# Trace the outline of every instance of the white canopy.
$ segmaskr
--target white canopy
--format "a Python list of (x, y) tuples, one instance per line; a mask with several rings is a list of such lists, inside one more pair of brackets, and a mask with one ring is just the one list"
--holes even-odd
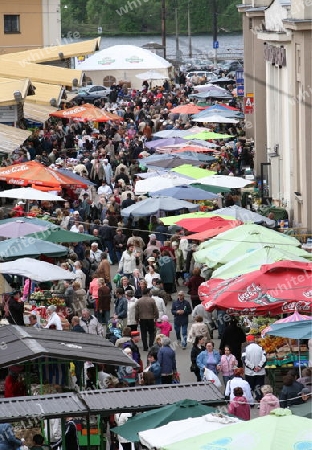
[(58, 266), (42, 261), (30, 258), (21, 258), (15, 261), (0, 263), (0, 273), (3, 274), (17, 275), (25, 277), (35, 281), (42, 282), (48, 281), (70, 279), (74, 279), (75, 277), (74, 273), (63, 269)]
[(239, 121), (234, 118), (228, 118), (220, 114), (216, 114), (210, 115), (212, 114), (207, 114), (207, 116), (197, 117), (199, 118), (194, 118), (191, 120), (195, 122), (210, 123), (235, 123), (233, 124), (239, 123), (237, 122)]
[(244, 179), (240, 177), (231, 176), (225, 175), (211, 175), (213, 176), (206, 177), (196, 180), (197, 185), (198, 184), (203, 184), (220, 187), (233, 188), (243, 188), (248, 185), (252, 183), (252, 181)]
[(45, 192), (29, 187), (25, 188), (17, 188), (0, 192), (0, 197), (11, 198), (16, 199), (31, 200), (54, 201), (66, 201), (62, 197), (55, 195), (51, 193)]
[(79, 64), (79, 69), (83, 71), (85, 75), (91, 78), (92, 84), (98, 84), (102, 85), (106, 82), (105, 78), (108, 77), (111, 83), (115, 77), (115, 83), (124, 82), (131, 82), (131, 88), (140, 89), (143, 83), (136, 76), (145, 71), (157, 71), (161, 76), (161, 81), (168, 76), (168, 70), (172, 65), (163, 58), (148, 50), (132, 45), (116, 45), (99, 51)]
[(146, 80), (163, 80), (168, 78), (168, 77), (157, 71), (153, 70), (149, 70), (149, 71), (138, 74), (136, 77), (143, 81)]
[(196, 418), (190, 418), (185, 420), (169, 422), (167, 425), (154, 429), (150, 429), (145, 431), (139, 432), (140, 442), (149, 449), (160, 449), (168, 445), (209, 432), (240, 422), (237, 418), (226, 416), (218, 417), (213, 414), (209, 414), (204, 416)]
[(142, 180), (138, 180), (135, 185), (135, 194), (140, 195), (151, 192), (155, 192), (161, 188), (163, 189), (187, 184), (194, 183), (194, 180), (188, 180), (180, 176), (174, 176), (167, 174), (163, 176), (156, 176)]

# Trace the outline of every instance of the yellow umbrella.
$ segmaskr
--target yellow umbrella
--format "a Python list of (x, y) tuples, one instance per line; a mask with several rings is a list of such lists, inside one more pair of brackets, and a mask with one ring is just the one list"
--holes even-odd
[(185, 175), (194, 179), (199, 179), (204, 177), (205, 178), (216, 174), (216, 172), (212, 171), (208, 171), (208, 170), (197, 167), (195, 167), (190, 164), (184, 164), (180, 166), (173, 169), (171, 170), (173, 171), (180, 174)]
[[(165, 225), (173, 225), (180, 220), (184, 219), (195, 218), (199, 218), (212, 217), (217, 215), (212, 211), (213, 212), (202, 212), (198, 211), (200, 212), (188, 213), (179, 215), (169, 216), (161, 218), (161, 220), (164, 224)], [(221, 215), (225, 219), (231, 220), (234, 218), (233, 217)]]

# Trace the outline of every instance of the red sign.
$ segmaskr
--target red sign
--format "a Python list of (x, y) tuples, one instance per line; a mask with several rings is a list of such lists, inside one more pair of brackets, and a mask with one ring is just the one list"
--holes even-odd
[(245, 96), (244, 99), (244, 113), (247, 114), (252, 114), (254, 111), (254, 98), (253, 94), (247, 94), (246, 98)]

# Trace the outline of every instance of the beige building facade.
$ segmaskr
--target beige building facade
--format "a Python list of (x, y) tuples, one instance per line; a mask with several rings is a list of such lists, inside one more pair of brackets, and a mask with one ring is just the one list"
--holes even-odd
[(61, 21), (60, 0), (32, 0), (28, 2), (24, 0), (11, 0), (6, 2), (0, 1), (0, 54), (4, 54), (23, 51), (28, 49), (37, 48), (54, 45), (59, 45), (61, 40)]
[(247, 131), (248, 137), (254, 137), (256, 152), (255, 175), (260, 176), (262, 166), (266, 179), (268, 194), (274, 204), (287, 208), (293, 226), (312, 232), (312, 212), (311, 203), (312, 181), (312, 23), (312, 2), (308, 0), (262, 0), (257, 1), (246, 0), (239, 8), (243, 15), (245, 52), (245, 93), (254, 92), (254, 114), (245, 117), (251, 124)]

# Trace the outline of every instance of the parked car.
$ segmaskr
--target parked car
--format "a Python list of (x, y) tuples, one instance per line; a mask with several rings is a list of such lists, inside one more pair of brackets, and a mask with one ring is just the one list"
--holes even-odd
[(110, 94), (110, 88), (104, 86), (98, 85), (87, 85), (87, 86), (79, 88), (77, 96), (74, 99), (75, 101), (84, 100), (84, 101), (93, 103), (94, 101), (95, 100), (108, 99)]
[(203, 78), (203, 76), (206, 80), (207, 81), (211, 81), (209, 80), (214, 79), (218, 77), (212, 72), (204, 71), (191, 71), (186, 74), (186, 79), (187, 81), (191, 81), (193, 76), (195, 75), (199, 78)]
[(232, 61), (228, 61), (221, 65), (219, 69), (219, 73), (222, 72), (226, 72), (226, 73), (238, 71), (236, 70), (243, 70), (243, 61), (241, 60), (234, 60)]

